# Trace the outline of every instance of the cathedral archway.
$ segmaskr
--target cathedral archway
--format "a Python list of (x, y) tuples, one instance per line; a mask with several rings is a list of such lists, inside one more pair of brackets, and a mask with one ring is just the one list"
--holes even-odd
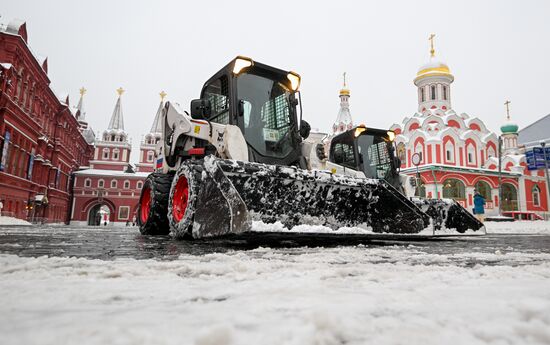
[(502, 203), (501, 207), (503, 211), (518, 211), (518, 203), (517, 190), (515, 186), (509, 183), (503, 183), (501, 189), (502, 187), (502, 199), (501, 203)]
[(115, 214), (116, 208), (113, 202), (107, 199), (104, 199), (101, 197), (91, 200), (86, 203), (83, 208), (86, 215), (87, 223), (89, 226), (104, 224), (106, 219), (109, 223), (115, 221)]
[(480, 180), (475, 184), (475, 188), (478, 193), (481, 194), (486, 201), (490, 201), (492, 200), (491, 195), (491, 187), (486, 181)]
[(465, 186), (463, 182), (457, 179), (451, 178), (445, 180), (443, 184), (443, 198), (450, 198), (456, 200), (465, 200)]
[(111, 215), (112, 214), (108, 206), (104, 204), (98, 204), (90, 208), (88, 215), (88, 226), (98, 226), (103, 225), (106, 223), (110, 223)]

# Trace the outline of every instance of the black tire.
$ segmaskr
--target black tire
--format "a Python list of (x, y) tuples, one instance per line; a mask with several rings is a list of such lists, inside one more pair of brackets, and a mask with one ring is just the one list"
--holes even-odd
[[(137, 221), (141, 234), (146, 235), (168, 235), (170, 231), (168, 216), (168, 201), (173, 174), (151, 173), (146, 179), (141, 192), (137, 210)], [(147, 193), (149, 193), (149, 207), (147, 212)]]

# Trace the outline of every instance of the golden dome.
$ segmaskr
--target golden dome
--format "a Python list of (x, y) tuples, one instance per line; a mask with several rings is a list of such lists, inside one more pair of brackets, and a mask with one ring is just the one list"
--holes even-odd
[(344, 96), (350, 96), (350, 90), (347, 88), (342, 88), (340, 91), (340, 96), (346, 95)]
[(422, 66), (418, 71), (414, 80), (415, 82), (419, 80), (427, 77), (436, 76), (444, 76), (448, 77), (452, 80), (454, 80), (454, 76), (451, 73), (449, 68), (444, 62), (438, 61), (432, 59), (428, 64)]

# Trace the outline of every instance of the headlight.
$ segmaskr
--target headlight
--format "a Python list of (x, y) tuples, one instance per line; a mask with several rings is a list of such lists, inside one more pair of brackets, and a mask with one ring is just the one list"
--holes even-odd
[(291, 87), (293, 91), (297, 91), (300, 85), (301, 78), (300, 77), (297, 73), (293, 72), (289, 72), (287, 75), (287, 77), (289, 80), (291, 84)]
[(238, 56), (235, 60), (234, 66), (233, 69), (233, 73), (237, 75), (244, 69), (252, 66), (253, 64), (253, 60), (249, 58), (241, 56)]
[(365, 127), (357, 127), (355, 130), (354, 136), (357, 137), (363, 132), (367, 130), (366, 129)]

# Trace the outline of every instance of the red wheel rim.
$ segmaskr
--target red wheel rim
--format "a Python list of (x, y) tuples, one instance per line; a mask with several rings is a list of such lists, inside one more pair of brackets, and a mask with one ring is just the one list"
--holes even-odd
[(140, 202), (140, 216), (142, 223), (146, 223), (149, 217), (149, 215), (151, 204), (151, 189), (147, 187), (143, 190), (142, 196)]
[(189, 188), (187, 179), (181, 175), (177, 183), (173, 194), (172, 205), (173, 212), (172, 212), (174, 220), (179, 223), (184, 217), (188, 202), (188, 190)]

